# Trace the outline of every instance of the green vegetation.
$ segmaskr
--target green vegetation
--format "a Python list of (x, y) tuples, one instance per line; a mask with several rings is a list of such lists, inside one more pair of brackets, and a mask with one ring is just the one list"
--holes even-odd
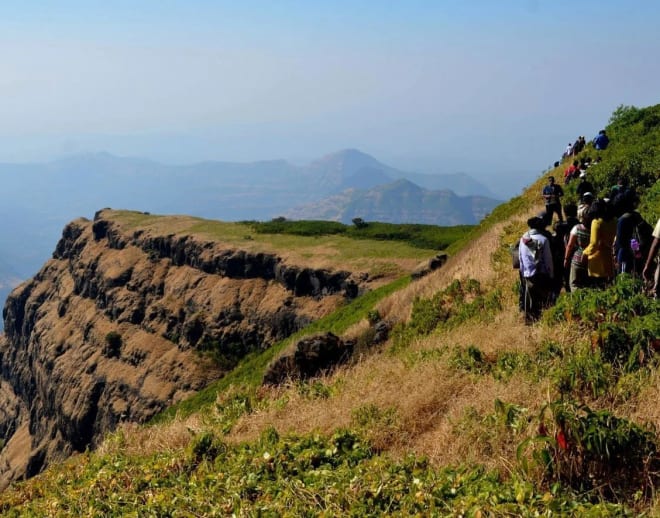
[(414, 337), (428, 334), (440, 327), (445, 329), (454, 327), (474, 318), (479, 317), (483, 322), (487, 322), (488, 318), (501, 309), (501, 293), (498, 289), (487, 292), (483, 291), (479, 282), (473, 279), (465, 281), (455, 280), (446, 288), (438, 292), (432, 298), (417, 298), (413, 303), (411, 319), (408, 323), (401, 323), (393, 330), (394, 350), (406, 347)]
[[(495, 456), (510, 454), (499, 472), (476, 465), (436, 467), (420, 456), (389, 456), (377, 434), (412, 434), (403, 408), (361, 401), (351, 409), (350, 429), (337, 429), (331, 434), (282, 435), (270, 427), (255, 441), (231, 445), (226, 437), (240, 417), (274, 407), (284, 409), (290, 396), (322, 405), (342, 390), (340, 381), (309, 380), (268, 401), (258, 390), (267, 363), (301, 337), (323, 330), (339, 334), (364, 318), (373, 324), (381, 318), (374, 304), (408, 284), (406, 277), (361, 297), (270, 349), (247, 356), (227, 376), (153, 420), (165, 424), (175, 415), (201, 414), (202, 431), (189, 430), (193, 439), (187, 447), (148, 455), (124, 454), (127, 439), (121, 431), (109, 437), (107, 454), (86, 453), (0, 496), (0, 511), (9, 516), (191, 516), (238, 515), (261, 516), (413, 515), (468, 516), (635, 516), (653, 509), (660, 465), (659, 437), (653, 426), (621, 416), (640, 406), (640, 395), (657, 372), (656, 350), (660, 347), (660, 303), (645, 296), (638, 280), (622, 275), (610, 288), (565, 294), (530, 331), (543, 337), (533, 349), (489, 351), (482, 343), (461, 346), (433, 343), (420, 351), (408, 346), (416, 340), (429, 342), (462, 324), (490, 324), (499, 316), (509, 287), (485, 288), (474, 280), (456, 280), (430, 297), (417, 297), (412, 304), (410, 320), (393, 328), (391, 352), (411, 373), (433, 364), (497, 389), (492, 413), (478, 413), (476, 404), (462, 407), (462, 414), (446, 422), (455, 434)], [(457, 252), (471, 240), (512, 216), (524, 216), (540, 204), (541, 178), (520, 196), (496, 208), (477, 228), (388, 225), (355, 221), (353, 227), (330, 222), (291, 222), (284, 220), (215, 226), (212, 222), (196, 221), (192, 228), (216, 237), (252, 243), (264, 238), (283, 246), (300, 247), (303, 242), (342, 240), (342, 257), (375, 257), (396, 245)], [(598, 153), (604, 161), (590, 168), (590, 179), (604, 195), (622, 174), (641, 195), (641, 211), (648, 221), (655, 222), (660, 214), (660, 105), (643, 109), (621, 106), (614, 112), (607, 130), (612, 142), (608, 150)], [(519, 379), (543, 392), (542, 402), (504, 401), (498, 393)], [(503, 269), (509, 253), (503, 245), (495, 254), (494, 262)], [(516, 224), (506, 223), (501, 231), (506, 238), (517, 234)], [(380, 251), (368, 240), (390, 239)], [(566, 190), (568, 200), (575, 199), (575, 181)], [(561, 178), (566, 162), (551, 173)], [(136, 214), (130, 217), (144, 223), (149, 216)], [(588, 145), (582, 156), (597, 154)]]
[(361, 296), (342, 307), (330, 315), (312, 323), (304, 329), (264, 351), (253, 353), (244, 358), (234, 370), (216, 382), (208, 386), (191, 398), (171, 407), (167, 410), (153, 419), (152, 423), (159, 423), (173, 418), (177, 415), (184, 416), (210, 408), (215, 402), (219, 394), (233, 386), (248, 387), (251, 393), (261, 384), (266, 367), (273, 359), (287, 347), (305, 337), (315, 333), (328, 331), (339, 335), (350, 326), (373, 315), (373, 308), (377, 302), (394, 292), (406, 286), (410, 281), (410, 277), (404, 277)]
[[(439, 227), (431, 225), (409, 225), (369, 224), (362, 233), (354, 235), (354, 229), (335, 222), (290, 222), (281, 218), (268, 223), (248, 222), (234, 223), (180, 216), (156, 216), (134, 211), (115, 211), (111, 217), (131, 229), (150, 230), (156, 232), (184, 236), (193, 235), (243, 250), (261, 253), (282, 254), (285, 250), (292, 263), (316, 264), (320, 267), (335, 267), (366, 271), (373, 278), (398, 278), (410, 271), (410, 260), (420, 261), (436, 255), (438, 251), (454, 241), (470, 227)], [(288, 230), (292, 224), (298, 229), (294, 232), (282, 231), (281, 226)], [(263, 232), (254, 228), (264, 228)]]
[(650, 497), (657, 481), (658, 457), (658, 439), (654, 430), (639, 426), (625, 419), (619, 418), (608, 411), (595, 411), (585, 405), (559, 400), (545, 406), (539, 417), (539, 435), (521, 443), (518, 449), (518, 459), (528, 474), (532, 463), (542, 470), (542, 476), (546, 483), (560, 483), (581, 492), (598, 494), (600, 498), (636, 502)]
[(540, 490), (520, 475), (503, 482), (497, 473), (478, 468), (433, 469), (425, 459), (412, 457), (397, 461), (375, 452), (361, 436), (346, 430), (339, 430), (330, 437), (313, 435), (280, 437), (273, 429), (268, 429), (256, 443), (231, 446), (210, 431), (197, 435), (189, 447), (176, 458), (166, 453), (146, 457), (128, 456), (122, 453), (123, 436), (117, 433), (111, 440), (115, 445), (113, 452), (107, 455), (83, 454), (54, 470), (49, 478), (38, 485), (36, 479), (27, 483), (29, 498), (7, 494), (0, 501), (0, 511), (8, 517), (29, 516), (221, 516), (365, 516), (382, 515), (529, 516), (538, 515), (611, 516), (634, 515), (621, 504), (593, 503), (583, 494), (564, 489), (559, 485)]
[(660, 335), (660, 302), (644, 295), (642, 282), (627, 275), (619, 275), (612, 287), (605, 290), (580, 290), (576, 292), (562, 295), (555, 306), (546, 312), (544, 319), (549, 322), (569, 321), (592, 330), (591, 357), (600, 357), (620, 375), (638, 370), (653, 359)]
[[(625, 178), (643, 199), (639, 210), (648, 221), (656, 222), (660, 215), (660, 188), (657, 181), (660, 176), (660, 105), (640, 109), (630, 106), (619, 106), (613, 113), (607, 128), (610, 144), (605, 151), (597, 151), (589, 145), (577, 158), (589, 156), (594, 159), (599, 155), (603, 160), (589, 168), (589, 176), (597, 191), (597, 195), (607, 197), (612, 186), (616, 185), (618, 177)], [(577, 182), (572, 182), (566, 190), (566, 201), (574, 201), (578, 198), (575, 193)]]
[(369, 239), (404, 242), (414, 247), (425, 249), (444, 250), (463, 236), (473, 227), (469, 225), (464, 225), (449, 227), (442, 227), (434, 225), (414, 224), (398, 224), (374, 222), (365, 222), (357, 217), (353, 226), (345, 225), (341, 223), (328, 221), (291, 221), (279, 218), (269, 222), (245, 222), (252, 227), (254, 232), (261, 234), (286, 234), (304, 236), (324, 236), (340, 234), (351, 238), (360, 240)]

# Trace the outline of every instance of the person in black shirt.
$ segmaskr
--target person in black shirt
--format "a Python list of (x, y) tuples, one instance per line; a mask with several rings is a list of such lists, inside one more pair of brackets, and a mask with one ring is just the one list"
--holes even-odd
[(588, 192), (594, 192), (594, 188), (592, 184), (587, 179), (586, 171), (585, 172), (580, 173), (580, 182), (577, 187), (576, 192), (581, 199), (583, 195)]
[(546, 224), (551, 224), (552, 220), (552, 215), (556, 212), (560, 221), (563, 221), (563, 217), (561, 203), (561, 198), (564, 194), (563, 190), (560, 186), (556, 184), (554, 176), (548, 176), (548, 184), (542, 189), (542, 195), (545, 201), (547, 218)]

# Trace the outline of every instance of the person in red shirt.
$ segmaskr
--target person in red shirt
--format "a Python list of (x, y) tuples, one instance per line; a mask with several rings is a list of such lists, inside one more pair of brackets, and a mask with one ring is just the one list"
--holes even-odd
[(578, 160), (574, 160), (572, 164), (565, 170), (564, 175), (564, 184), (568, 184), (571, 179), (575, 177), (579, 174), (579, 162)]

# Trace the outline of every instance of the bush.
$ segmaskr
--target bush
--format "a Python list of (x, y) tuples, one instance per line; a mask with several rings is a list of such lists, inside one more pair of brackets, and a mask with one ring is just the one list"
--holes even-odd
[(106, 335), (105, 340), (105, 346), (103, 352), (104, 355), (109, 358), (116, 358), (120, 356), (123, 341), (120, 333), (112, 331)]
[(358, 230), (359, 229), (366, 228), (368, 225), (367, 221), (366, 223), (362, 218), (354, 218), (353, 217), (352, 222)]
[(607, 499), (630, 499), (641, 494), (649, 497), (657, 480), (658, 456), (658, 443), (655, 430), (643, 427), (625, 419), (620, 418), (607, 411), (594, 411), (587, 406), (561, 400), (546, 405), (539, 415), (539, 436), (525, 441), (518, 447), (518, 458), (525, 471), (529, 472), (529, 453), (547, 480), (564, 483), (579, 491), (597, 491)]
[(367, 223), (360, 218), (355, 218), (351, 227), (338, 222), (309, 220), (290, 221), (283, 218), (277, 218), (269, 222), (247, 222), (252, 228), (254, 232), (264, 234), (287, 234), (304, 236), (343, 235), (355, 239), (369, 239), (404, 242), (417, 248), (436, 250), (443, 250), (463, 237), (474, 227), (469, 225), (461, 225), (448, 227), (420, 224), (402, 224), (371, 222)]

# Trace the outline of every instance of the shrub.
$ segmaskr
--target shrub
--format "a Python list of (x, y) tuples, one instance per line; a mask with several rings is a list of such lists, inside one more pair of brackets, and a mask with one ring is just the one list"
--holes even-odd
[(226, 446), (211, 432), (205, 432), (194, 438), (189, 447), (190, 457), (195, 464), (203, 461), (212, 461), (221, 453), (226, 450)]
[(354, 218), (353, 217), (352, 222), (358, 230), (359, 229), (366, 228), (368, 225), (367, 221), (366, 223), (362, 218)]
[(565, 360), (552, 371), (556, 387), (560, 393), (565, 396), (571, 395), (583, 397), (591, 397), (596, 398), (606, 393), (609, 388), (614, 385), (615, 377), (612, 371), (611, 365), (603, 361), (599, 352), (592, 352), (588, 347), (584, 346), (563, 359)]
[(658, 445), (655, 430), (643, 427), (625, 419), (620, 418), (607, 411), (594, 411), (587, 406), (560, 400), (546, 405), (539, 415), (539, 436), (525, 441), (518, 447), (518, 458), (525, 470), (529, 472), (529, 455), (543, 471), (545, 479), (567, 484), (580, 492), (597, 490), (601, 496), (610, 499), (631, 498), (635, 495), (643, 494), (649, 497), (657, 478), (658, 458)]
[(104, 355), (109, 358), (116, 358), (120, 356), (122, 344), (123, 342), (121, 334), (112, 330), (111, 332), (107, 333), (105, 337), (105, 346), (103, 352)]

